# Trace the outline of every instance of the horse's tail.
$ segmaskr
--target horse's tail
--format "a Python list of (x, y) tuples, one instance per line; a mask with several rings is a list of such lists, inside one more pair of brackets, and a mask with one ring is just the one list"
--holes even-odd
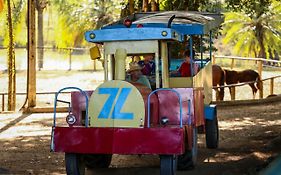
[[(221, 68), (222, 71), (221, 72), (220, 86), (224, 86), (225, 78), (225, 71)], [(219, 96), (220, 94), (220, 100), (223, 100), (224, 96), (224, 87), (220, 87)]]
[(258, 90), (261, 90), (262, 88), (262, 82), (260, 78), (260, 77), (259, 73), (256, 79), (256, 86)]

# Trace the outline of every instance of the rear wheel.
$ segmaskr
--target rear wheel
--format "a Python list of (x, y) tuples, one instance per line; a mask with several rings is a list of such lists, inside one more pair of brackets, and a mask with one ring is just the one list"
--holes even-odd
[(84, 159), (86, 167), (91, 169), (98, 168), (108, 168), (111, 162), (112, 156), (112, 154), (86, 154), (85, 156), (84, 154)]
[[(189, 170), (194, 168), (196, 164), (197, 160), (197, 153), (198, 149), (197, 140), (197, 128), (194, 127), (193, 129), (192, 140), (192, 148), (190, 151), (188, 148), (188, 144), (187, 144), (186, 144), (185, 153), (181, 155), (178, 156), (177, 169), (180, 170)], [(186, 139), (187, 140), (187, 137), (186, 135)], [(186, 141), (186, 143), (188, 142)]]
[(160, 175), (174, 175), (176, 174), (177, 160), (175, 155), (160, 155)]
[(219, 137), (218, 121), (216, 115), (213, 120), (208, 120), (207, 118), (205, 127), (206, 133), (206, 144), (207, 148), (214, 149), (218, 147)]
[(84, 162), (82, 158), (82, 155), (73, 153), (65, 153), (65, 161), (66, 171), (67, 175), (84, 175), (85, 173), (85, 166)]

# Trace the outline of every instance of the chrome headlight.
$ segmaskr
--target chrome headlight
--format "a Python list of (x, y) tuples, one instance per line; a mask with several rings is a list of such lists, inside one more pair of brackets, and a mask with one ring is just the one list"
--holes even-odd
[(69, 114), (66, 118), (66, 122), (70, 125), (72, 125), (76, 122), (76, 118), (73, 114)]

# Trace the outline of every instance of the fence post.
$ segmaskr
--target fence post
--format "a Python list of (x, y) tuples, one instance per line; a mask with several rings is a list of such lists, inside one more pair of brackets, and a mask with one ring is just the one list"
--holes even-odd
[(234, 58), (232, 58), (231, 65), (231, 69), (235, 68), (234, 67)]
[(259, 60), (258, 63), (258, 72), (260, 76), (261, 80), (262, 78), (262, 72), (263, 68), (262, 65), (263, 61), (261, 60)]
[(5, 109), (5, 97), (3, 93), (2, 95), (2, 111), (6, 110)]
[(270, 81), (270, 94), (271, 96), (274, 92), (274, 78), (271, 78)]
[(261, 85), (259, 91), (259, 98), (262, 99), (263, 97), (263, 81), (261, 81), (260, 84)]
[(231, 94), (231, 100), (235, 100), (236, 91), (235, 93), (236, 90), (234, 85), (233, 87), (230, 87), (231, 91), (230, 96)]

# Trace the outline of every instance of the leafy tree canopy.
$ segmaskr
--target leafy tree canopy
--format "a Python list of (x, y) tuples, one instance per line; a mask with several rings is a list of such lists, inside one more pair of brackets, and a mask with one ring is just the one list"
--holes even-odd
[[(272, 54), (271, 52), (278, 50), (281, 44), (281, 3), (273, 0), (271, 4), (264, 4), (262, 8), (266, 9), (263, 11), (259, 11), (258, 8), (253, 10), (253, 12), (246, 13), (247, 11), (241, 9), (242, 12), (229, 12), (225, 13), (225, 17), (224, 30), (225, 38), (223, 39), (224, 43), (230, 43), (234, 44), (234, 49), (235, 53), (243, 56), (260, 57), (265, 58)], [(255, 1), (248, 1), (253, 3)]]

